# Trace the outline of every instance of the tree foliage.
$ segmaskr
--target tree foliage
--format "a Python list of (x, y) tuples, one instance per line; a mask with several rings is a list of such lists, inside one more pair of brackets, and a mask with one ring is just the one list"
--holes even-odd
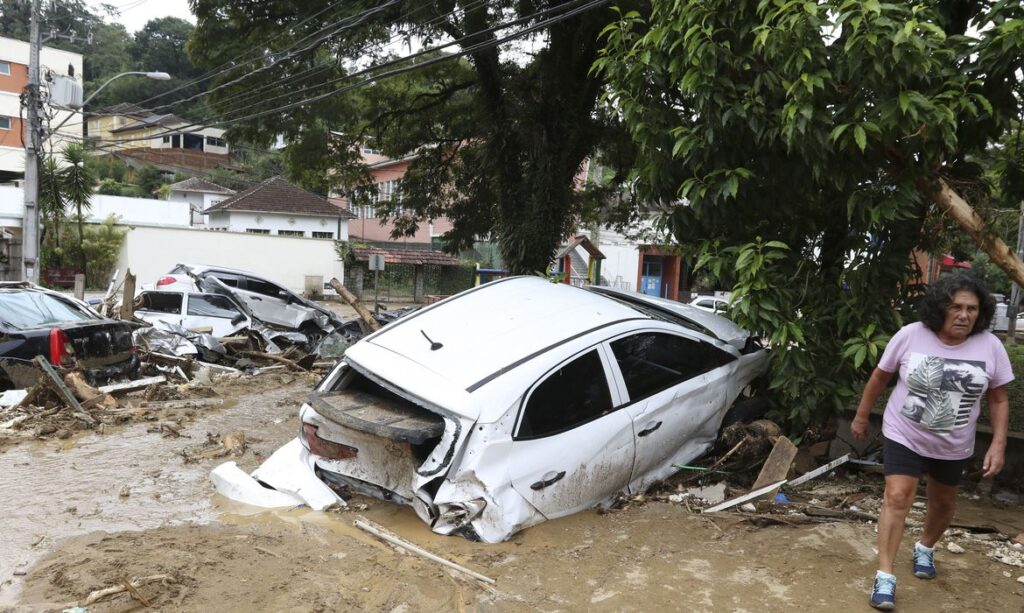
[[(238, 57), (259, 58), (224, 75), (215, 96), (215, 108), (225, 118), (238, 119), (323, 94), (323, 99), (241, 122), (228, 135), (265, 144), (282, 132), (291, 146), (287, 155), (290, 177), (313, 189), (366, 187), (359, 148), (366, 144), (393, 158), (413, 157), (398, 197), (378, 208), (395, 220), (400, 232), (413, 232), (417, 225), (443, 215), (452, 219), (456, 228), (444, 236), (446, 248), (454, 252), (472, 245), (477, 236), (495, 235), (510, 268), (516, 272), (543, 271), (580, 214), (582, 203), (574, 181), (583, 161), (616, 125), (594, 109), (602, 82), (589, 70), (597, 54), (597, 33), (612, 17), (606, 8), (590, 10), (546, 27), (519, 47), (489, 46), (508, 31), (493, 29), (501, 24), (542, 25), (538, 11), (551, 9), (548, 18), (582, 3), (563, 0), (474, 2), (449, 0), (421, 2), (399, 0), (334, 3), (306, 0), (240, 3), (223, 0), (194, 0), (192, 7), (199, 21), (188, 50), (197, 62), (212, 68)], [(361, 79), (352, 75), (368, 62), (389, 63), (389, 71), (418, 64), (415, 70), (347, 92), (329, 93)], [(397, 62), (401, 41), (431, 45), (443, 40), (458, 40), (457, 46)], [(464, 58), (435, 63), (441, 54), (457, 50), (469, 52)]]
[(840, 0), (710, 0), (686, 2), (652, 1), (649, 16), (620, 9), (618, 21), (604, 32), (606, 47), (597, 67), (612, 86), (608, 99), (627, 124), (637, 147), (636, 190), (644, 199), (679, 201), (668, 220), (678, 241), (699, 258), (699, 265), (735, 287), (732, 312), (737, 322), (772, 341), (772, 383), (782, 415), (798, 427), (848, 404), (855, 384), (874, 363), (887, 335), (903, 321), (897, 309), (912, 288), (907, 258), (913, 248), (929, 249), (935, 236), (925, 231), (933, 207), (925, 196), (941, 177), (973, 203), (984, 203), (991, 190), (976, 159), (1021, 112), (1019, 74), (1024, 37), (1020, 2), (892, 2)]

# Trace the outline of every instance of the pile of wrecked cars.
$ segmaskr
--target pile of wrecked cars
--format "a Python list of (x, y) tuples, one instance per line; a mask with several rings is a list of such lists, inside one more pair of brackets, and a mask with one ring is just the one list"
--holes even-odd
[(218, 491), (232, 499), (264, 507), (308, 505), (316, 510), (346, 504), (340, 494), (357, 493), (408, 505), (436, 532), (497, 543), (534, 524), (611, 502), (619, 493), (640, 493), (711, 448), (733, 403), (767, 367), (767, 352), (750, 335), (725, 318), (679, 303), (607, 288), (578, 288), (535, 277), (511, 277), (473, 288), (404, 317), (353, 344), (301, 407), (299, 436), (276, 452), (250, 476), (230, 462), (217, 467), (211, 476)]

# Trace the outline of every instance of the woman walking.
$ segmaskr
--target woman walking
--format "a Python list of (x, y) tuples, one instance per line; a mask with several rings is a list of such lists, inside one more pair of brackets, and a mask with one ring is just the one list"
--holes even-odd
[(978, 281), (960, 274), (940, 278), (925, 294), (920, 309), (921, 321), (905, 326), (892, 337), (865, 388), (850, 430), (857, 439), (867, 439), (869, 412), (893, 376), (899, 373), (897, 384), (886, 405), (883, 418), (885, 485), (884, 501), (878, 522), (879, 567), (875, 577), (870, 603), (875, 609), (894, 610), (896, 579), (892, 566), (904, 531), (906, 518), (917, 491), (920, 478), (926, 476), (927, 511), (922, 536), (913, 549), (913, 575), (923, 579), (935, 578), (934, 548), (953, 518), (958, 487), (965, 466), (974, 453), (974, 444), (982, 394), (987, 399), (993, 438), (983, 461), (983, 477), (992, 478), (1003, 468), (1009, 417), (1009, 404), (1005, 386), (1014, 378), (1006, 350), (1000, 340), (988, 330), (995, 308), (995, 300)]

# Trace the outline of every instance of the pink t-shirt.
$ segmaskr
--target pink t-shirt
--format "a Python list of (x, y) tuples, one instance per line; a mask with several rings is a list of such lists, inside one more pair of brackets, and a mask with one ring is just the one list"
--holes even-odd
[(1005, 385), (1014, 379), (1007, 353), (1001, 341), (989, 331), (974, 334), (958, 345), (948, 345), (941, 342), (936, 334), (919, 322), (902, 327), (890, 340), (878, 364), (881, 370), (899, 373), (898, 382), (888, 401), (884, 414), (883, 435), (927, 458), (956, 460), (972, 457), (980, 406), (980, 400), (987, 390)]

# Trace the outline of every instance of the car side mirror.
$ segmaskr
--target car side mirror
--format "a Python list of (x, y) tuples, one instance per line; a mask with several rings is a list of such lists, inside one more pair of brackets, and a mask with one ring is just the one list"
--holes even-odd
[(278, 292), (278, 297), (283, 300), (290, 303), (291, 295), (286, 291), (283, 290)]
[(232, 318), (230, 323), (233, 325), (237, 325), (240, 323), (244, 322), (246, 320), (246, 316), (244, 314), (240, 313), (233, 318)]

